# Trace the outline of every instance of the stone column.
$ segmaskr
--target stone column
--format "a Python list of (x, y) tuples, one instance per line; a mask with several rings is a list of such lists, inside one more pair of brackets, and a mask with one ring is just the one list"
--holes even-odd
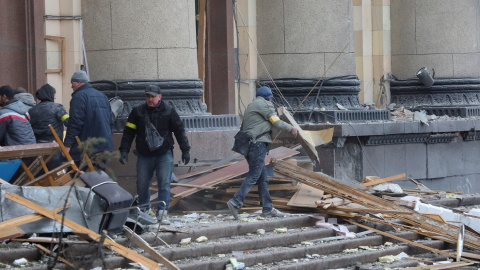
[(391, 1), (392, 65), (392, 72), (398, 79), (416, 78), (415, 74), (421, 67), (427, 67), (430, 72), (434, 69), (437, 78), (445, 78), (480, 77), (479, 35), (480, 31), (478, 20), (480, 9), (478, 1), (470, 0), (461, 1), (449, 0), (417, 0), (415, 1)]
[(120, 0), (82, 0), (82, 12), (84, 20), (84, 35), (90, 76), (91, 80), (148, 80), (167, 79), (171, 80), (186, 79), (198, 79), (197, 54), (196, 50), (195, 1), (187, 0), (172, 1), (168, 0), (142, 0), (138, 1)]
[(384, 81), (385, 91), (385, 95), (382, 97), (382, 90), (380, 83), (382, 76), (387, 79), (391, 69), (390, 21), (390, 0), (378, 0), (370, 1), (354, 0), (353, 5), (354, 29), (355, 53), (356, 71), (361, 83), (360, 99), (364, 102), (373, 102), (378, 106), (384, 108), (388, 105), (387, 96), (389, 85), (388, 81)]
[[(259, 79), (296, 78), (319, 78), (326, 72), (325, 76), (328, 77), (355, 74), (355, 62), (354, 58), (352, 0), (323, 1), (313, 0), (263, 0), (257, 2), (257, 35), (259, 55), (258, 68), (258, 75)], [(332, 64), (337, 56), (339, 56), (333, 65)]]

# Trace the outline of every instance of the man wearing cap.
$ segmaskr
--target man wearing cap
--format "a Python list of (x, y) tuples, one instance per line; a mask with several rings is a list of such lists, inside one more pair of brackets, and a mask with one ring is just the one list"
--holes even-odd
[(20, 101), (14, 98), (15, 92), (13, 88), (8, 85), (0, 86), (0, 105), (3, 109), (0, 109), (0, 146), (6, 146), (17, 145), (34, 144), (36, 143), (34, 134), (31, 126), (29, 122), (30, 117), (24, 104)]
[[(174, 142), (172, 134), (173, 132), (182, 152), (182, 161), (185, 165), (189, 162), (190, 156), (189, 152), (190, 148), (183, 124), (175, 108), (167, 104), (162, 99), (161, 89), (156, 85), (147, 85), (145, 93), (146, 103), (133, 108), (128, 118), (123, 134), (120, 147), (121, 156), (120, 161), (124, 165), (128, 160), (128, 153), (135, 137), (136, 149), (138, 153), (137, 166), (137, 189), (139, 204), (142, 211), (147, 213), (151, 212), (149, 186), (154, 171), (156, 172), (156, 176), (158, 187), (158, 200), (164, 201), (166, 205), (162, 203), (157, 203), (156, 219), (163, 225), (170, 224), (167, 216), (170, 199), (170, 185), (173, 167), (173, 148)], [(160, 135), (164, 138), (163, 143), (157, 150), (151, 151), (148, 146), (145, 140), (146, 134), (146, 126), (147, 120), (154, 125)]]
[(258, 192), (262, 205), (262, 215), (265, 217), (282, 217), (286, 215), (273, 208), (272, 200), (269, 193), (268, 186), (268, 177), (265, 165), (265, 158), (269, 144), (272, 143), (271, 132), (272, 127), (291, 133), (295, 138), (298, 132), (296, 128), (278, 118), (272, 101), (273, 96), (270, 87), (263, 86), (258, 89), (256, 93), (256, 98), (249, 104), (244, 115), (242, 126), (242, 130), (249, 134), (253, 138), (249, 146), (249, 150), (245, 158), (249, 167), (249, 171), (241, 185), (240, 189), (235, 193), (233, 198), (228, 201), (227, 205), (235, 219), (238, 219), (238, 209), (242, 206), (246, 196), (254, 184), (258, 184)]
[(94, 146), (95, 150), (92, 155), (106, 151), (113, 151), (112, 130), (113, 121), (110, 103), (106, 95), (95, 89), (88, 83), (89, 79), (85, 71), (81, 70), (75, 72), (71, 78), (71, 83), (73, 91), (72, 98), (70, 102), (69, 119), (66, 135), (64, 140), (64, 144), (75, 162), (79, 164), (81, 160), (81, 153), (79, 152), (77, 143), (75, 138), (77, 135), (82, 142), (90, 138), (103, 138), (105, 142), (100, 142)]

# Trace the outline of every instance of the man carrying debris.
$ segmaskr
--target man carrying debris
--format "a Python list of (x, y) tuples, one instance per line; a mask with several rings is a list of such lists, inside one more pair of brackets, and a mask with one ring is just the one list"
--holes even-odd
[(14, 98), (15, 93), (13, 88), (9, 85), (0, 86), (0, 105), (2, 108), (0, 111), (0, 146), (7, 146), (16, 145), (35, 144), (36, 142), (35, 137), (31, 126), (29, 122), (30, 118), (26, 108), (22, 102)]
[[(158, 185), (158, 200), (166, 202), (157, 204), (156, 216), (163, 226), (170, 224), (167, 216), (170, 199), (170, 188), (173, 166), (173, 147), (174, 143), (172, 132), (173, 132), (182, 152), (182, 161), (185, 165), (189, 162), (190, 156), (189, 152), (190, 148), (183, 124), (175, 108), (162, 101), (162, 96), (160, 88), (155, 85), (147, 85), (145, 93), (146, 103), (133, 108), (128, 118), (123, 134), (120, 149), (121, 155), (120, 162), (125, 165), (128, 160), (128, 153), (134, 138), (136, 137), (136, 147), (138, 152), (137, 167), (137, 190), (139, 202), (143, 211), (147, 213), (151, 212), (149, 186), (154, 171), (155, 171)], [(163, 143), (158, 145), (158, 148), (154, 150), (147, 144), (146, 137), (148, 126), (156, 130), (163, 139)]]
[(90, 138), (103, 138), (104, 142), (99, 142), (94, 145), (95, 149), (94, 154), (100, 153), (106, 151), (113, 151), (112, 130), (113, 121), (110, 103), (106, 95), (95, 89), (88, 83), (89, 79), (85, 71), (80, 70), (75, 72), (71, 78), (71, 83), (73, 91), (72, 98), (70, 102), (69, 121), (64, 142), (65, 147), (72, 157), (75, 163), (79, 164), (81, 160), (81, 154), (78, 149), (78, 145), (75, 138), (77, 135), (82, 143)]
[(271, 132), (272, 127), (289, 132), (296, 138), (298, 132), (296, 128), (285, 122), (280, 120), (271, 101), (273, 97), (271, 89), (267, 86), (263, 86), (258, 89), (256, 93), (256, 98), (250, 103), (245, 112), (241, 130), (246, 132), (253, 138), (250, 143), (248, 152), (245, 158), (249, 167), (249, 171), (239, 190), (235, 193), (233, 198), (228, 201), (227, 204), (234, 218), (238, 220), (238, 209), (242, 206), (246, 196), (254, 184), (258, 184), (258, 193), (262, 203), (262, 216), (267, 217), (282, 217), (286, 215), (273, 208), (272, 202), (268, 188), (268, 177), (265, 165), (265, 158), (269, 144), (272, 143)]

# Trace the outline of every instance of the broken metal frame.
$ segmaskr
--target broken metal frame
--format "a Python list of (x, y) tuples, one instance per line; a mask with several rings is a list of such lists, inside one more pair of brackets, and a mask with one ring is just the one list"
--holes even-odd
[[(50, 210), (43, 207), (35, 203), (16, 194), (11, 193), (7, 193), (5, 197), (17, 203), (25, 206), (31, 209), (44, 216), (63, 224), (71, 229), (76, 233), (81, 233), (86, 234), (90, 237), (96, 241), (100, 241), (102, 237), (101, 235), (82, 226), (68, 219), (64, 219), (62, 216), (55, 213)], [(129, 259), (133, 261), (141, 264), (149, 269), (161, 270), (161, 267), (155, 262), (139, 254), (134, 251), (123, 246), (108, 238), (105, 239), (105, 243), (109, 244), (114, 251)]]

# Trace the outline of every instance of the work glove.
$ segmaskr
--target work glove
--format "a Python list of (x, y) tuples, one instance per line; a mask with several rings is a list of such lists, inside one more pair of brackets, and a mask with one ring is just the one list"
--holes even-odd
[(128, 153), (126, 152), (121, 152), (121, 156), (119, 160), (120, 163), (124, 165), (128, 162)]
[(190, 159), (190, 153), (188, 151), (184, 151), (183, 153), (182, 151), (182, 161), (185, 165), (189, 163)]

